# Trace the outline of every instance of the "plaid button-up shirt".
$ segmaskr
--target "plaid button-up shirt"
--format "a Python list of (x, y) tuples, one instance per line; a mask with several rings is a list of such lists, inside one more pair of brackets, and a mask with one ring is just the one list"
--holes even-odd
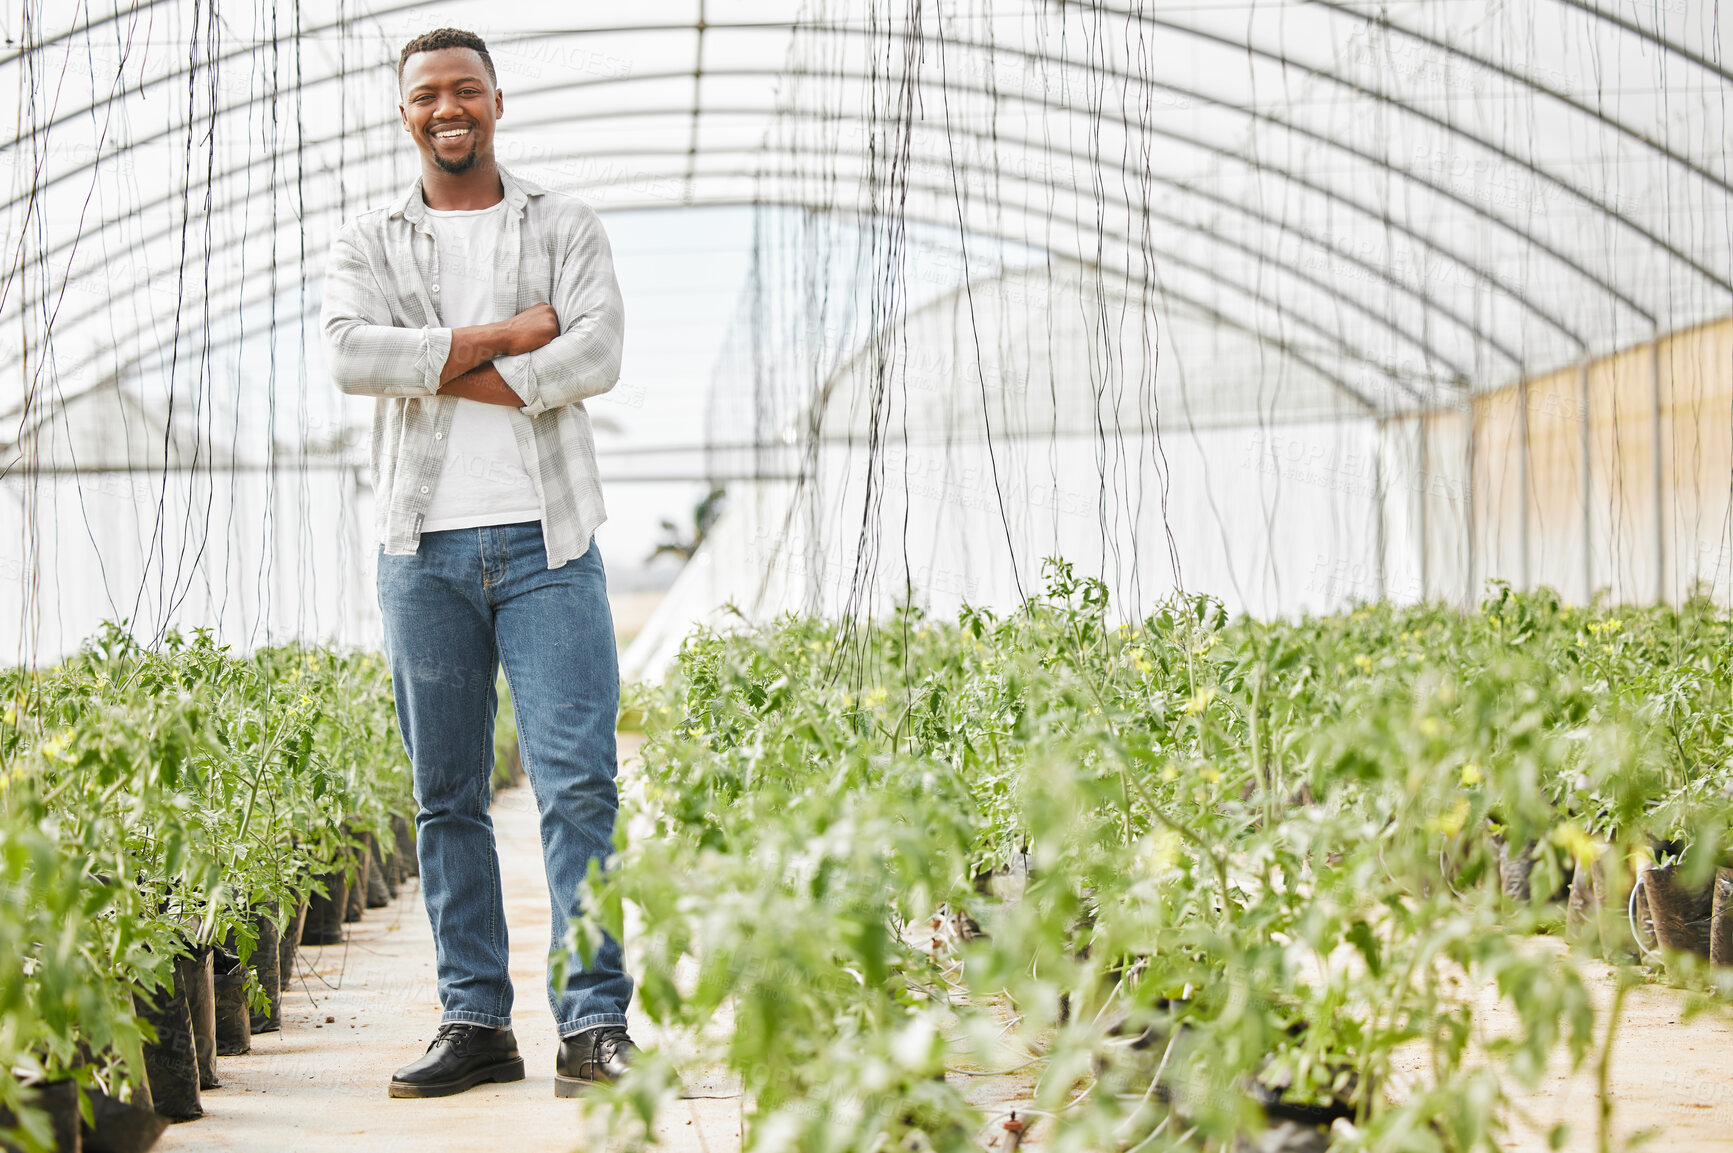
[[(537, 303), (550, 303), (558, 318), (562, 334), (533, 353), (495, 358), (493, 365), (525, 403), (513, 420), (523, 462), (539, 496), (549, 568), (585, 554), (594, 531), (605, 518), (590, 421), (582, 402), (612, 388), (618, 379), (623, 337), (623, 303), (614, 274), (609, 243), (595, 211), (574, 198), (545, 190), (500, 170), (507, 208), (491, 287), (498, 317), (507, 318)], [(415, 553), (424, 517), (442, 469), (456, 401), (436, 394), (451, 345), (451, 329), (441, 325), (438, 254), (419, 180), (399, 201), (360, 215), (342, 228), (332, 245), (324, 285), (322, 324), (329, 370), (342, 392), (376, 397), (371, 454), (378, 538), (389, 555)]]

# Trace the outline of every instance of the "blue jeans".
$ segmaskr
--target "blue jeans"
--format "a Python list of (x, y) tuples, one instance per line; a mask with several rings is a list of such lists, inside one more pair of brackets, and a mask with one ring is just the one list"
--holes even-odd
[[(508, 1027), (513, 1000), (506, 925), (490, 805), (497, 667), (503, 663), (515, 710), (521, 751), (540, 812), (540, 832), (553, 911), (551, 952), (569, 941), (569, 918), (578, 912), (578, 888), (591, 862), (610, 854), (618, 806), (615, 731), (619, 699), (618, 665), (602, 560), (594, 541), (584, 555), (550, 571), (538, 521), (501, 526), (424, 533), (413, 556), (379, 555), (377, 586), (400, 726), (413, 768), (421, 884), (434, 935), (442, 1021)], [(603, 1024), (623, 1024), (632, 989), (619, 942), (610, 937), (587, 970), (573, 953), (563, 989), (548, 983), (550, 1005), (562, 1037)]]

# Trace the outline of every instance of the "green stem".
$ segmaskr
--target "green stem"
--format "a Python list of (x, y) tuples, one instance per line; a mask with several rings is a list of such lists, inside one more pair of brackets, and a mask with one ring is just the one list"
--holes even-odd
[(1598, 1153), (1611, 1153), (1612, 1146), (1611, 1125), (1613, 1106), (1610, 1090), (1611, 1060), (1617, 1026), (1620, 1019), (1625, 998), (1630, 987), (1630, 979), (1620, 973), (1609, 1014), (1597, 1071), (1598, 1121)]

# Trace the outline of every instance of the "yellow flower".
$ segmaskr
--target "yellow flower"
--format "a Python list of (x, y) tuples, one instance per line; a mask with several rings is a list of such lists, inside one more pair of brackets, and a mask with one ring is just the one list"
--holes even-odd
[(1149, 675), (1152, 671), (1152, 666), (1146, 658), (1142, 650), (1134, 648), (1130, 650), (1133, 663), (1142, 675)]
[(1359, 654), (1354, 657), (1354, 662), (1356, 666), (1362, 674), (1368, 674), (1372, 671), (1373, 663), (1369, 656), (1365, 654)]
[(1466, 788), (1473, 788), (1483, 783), (1484, 778), (1482, 769), (1477, 763), (1471, 762), (1464, 765), (1461, 770), (1461, 785)]
[(1419, 725), (1419, 730), (1424, 737), (1431, 738), (1437, 738), (1443, 731), (1443, 726), (1437, 718), (1432, 716), (1427, 716), (1422, 719)]
[(1174, 866), (1180, 857), (1181, 845), (1179, 836), (1170, 830), (1163, 829), (1145, 835), (1139, 843), (1137, 857), (1150, 873), (1160, 875)]
[(1593, 839), (1575, 823), (1567, 821), (1554, 828), (1549, 837), (1556, 846), (1569, 852), (1578, 865), (1590, 866), (1603, 855), (1607, 846)]
[(1207, 767), (1201, 770), (1200, 775), (1205, 782), (1213, 785), (1220, 783), (1223, 777), (1220, 771), (1211, 767)]
[(1171, 765), (1164, 767), (1161, 773), (1161, 780), (1164, 782), (1171, 782), (1177, 779), (1178, 775), (1177, 769)]
[(1459, 798), (1447, 813), (1428, 818), (1424, 824), (1427, 831), (1437, 835), (1454, 836), (1460, 833), (1464, 827), (1470, 810), (1469, 803), (1466, 798)]
[(1203, 686), (1197, 690), (1183, 707), (1183, 711), (1189, 715), (1195, 715), (1204, 711), (1214, 699), (1216, 695), (1216, 689), (1212, 686)]
[(69, 727), (55, 737), (43, 743), (39, 748), (41, 753), (47, 758), (53, 760), (70, 761), (69, 750), (75, 735), (74, 730)]

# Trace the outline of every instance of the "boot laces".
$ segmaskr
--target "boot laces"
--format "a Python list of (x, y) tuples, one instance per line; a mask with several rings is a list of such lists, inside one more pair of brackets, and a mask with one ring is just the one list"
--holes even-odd
[(594, 1043), (593, 1051), (595, 1062), (605, 1063), (613, 1059), (617, 1054), (629, 1041), (629, 1035), (624, 1028), (600, 1028)]
[(429, 1047), (429, 1051), (441, 1044), (461, 1045), (477, 1026), (466, 1022), (449, 1022), (441, 1025)]

